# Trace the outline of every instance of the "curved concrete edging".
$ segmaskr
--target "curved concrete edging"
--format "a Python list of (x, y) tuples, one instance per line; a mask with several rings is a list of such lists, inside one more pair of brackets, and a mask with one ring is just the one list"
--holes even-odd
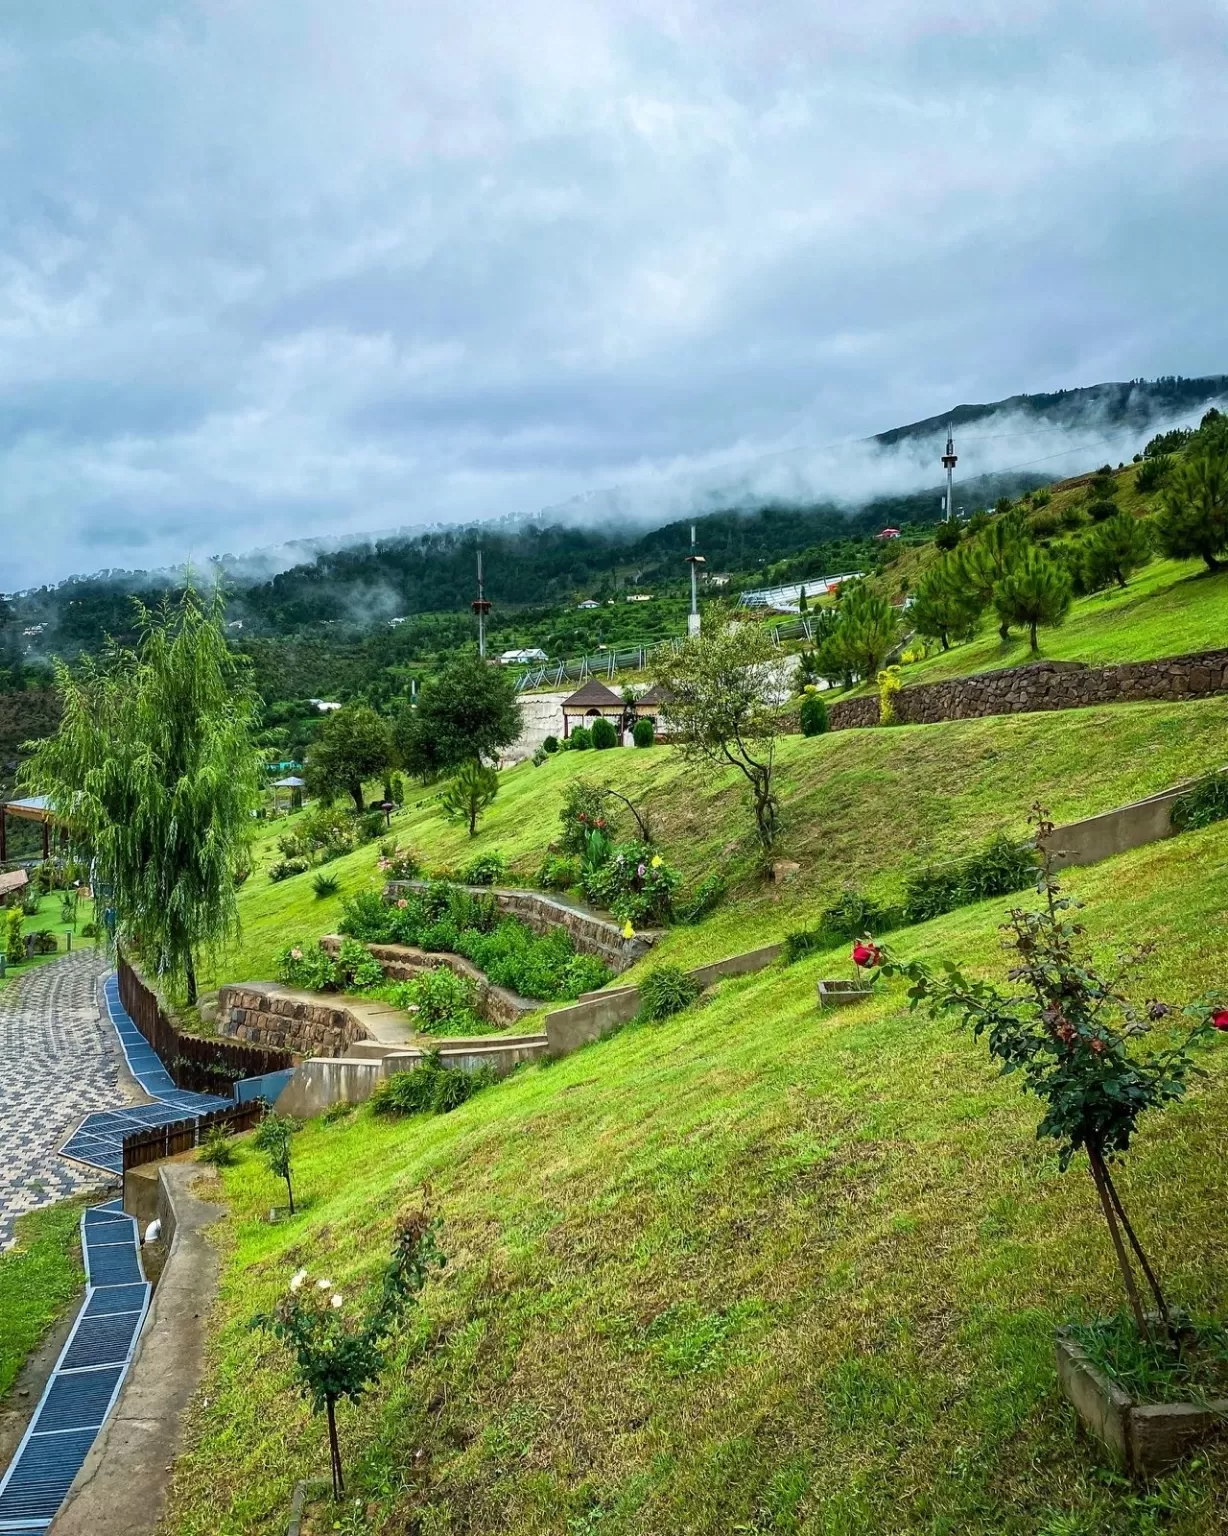
[(159, 1208), (164, 1234), (170, 1233), (170, 1249), (119, 1398), (97, 1436), (61, 1510), (48, 1529), (52, 1536), (147, 1536), (158, 1524), (165, 1504), (167, 1473), (179, 1446), (183, 1413), (203, 1371), (205, 1320), (218, 1284), (219, 1260), (204, 1231), (224, 1214), (219, 1207), (188, 1188), (199, 1177), (217, 1177), (197, 1162), (169, 1163), (159, 1169)]

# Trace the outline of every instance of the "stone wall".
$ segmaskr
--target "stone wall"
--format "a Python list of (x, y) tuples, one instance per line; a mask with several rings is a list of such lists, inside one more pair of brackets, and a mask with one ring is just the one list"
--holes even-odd
[[(465, 957), (447, 952), (428, 952), (409, 946), (390, 944), (367, 944), (366, 949), (381, 965), (386, 978), (397, 981), (408, 981), (425, 971), (442, 966), (473, 982), (476, 990), (476, 1010), (481, 1017), (500, 1028), (512, 1027), (524, 1016), (542, 1006), (539, 1000), (525, 998), (490, 982), (483, 971)], [(329, 935), (320, 939), (321, 948), (334, 956), (343, 942), (339, 936)]]
[[(624, 938), (619, 924), (612, 918), (561, 898), (525, 889), (461, 886), (474, 896), (493, 897), (497, 908), (503, 915), (516, 917), (538, 934), (560, 927), (567, 928), (577, 952), (598, 957), (618, 975), (647, 954), (656, 937), (653, 931), (640, 932), (630, 939)], [(428, 883), (419, 880), (389, 883), (385, 890), (386, 899), (395, 900), (408, 893), (422, 891)]]
[[(1081, 708), (1114, 703), (1182, 700), (1228, 691), (1228, 648), (1154, 660), (1093, 667), (1083, 663), (1049, 661), (904, 688), (894, 696), (895, 714), (899, 723), (924, 723), (1026, 712)], [(877, 695), (837, 701), (828, 707), (832, 730), (876, 726), (880, 715)]]
[(342, 1057), (356, 1041), (369, 1038), (369, 1033), (345, 1008), (318, 995), (299, 993), (269, 983), (224, 985), (219, 991), (217, 1028), (221, 1034), (257, 1044), (271, 1046), (314, 1057)]

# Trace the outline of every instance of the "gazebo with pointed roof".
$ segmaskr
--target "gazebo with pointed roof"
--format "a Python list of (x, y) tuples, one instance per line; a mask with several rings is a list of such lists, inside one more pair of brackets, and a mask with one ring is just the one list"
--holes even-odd
[(588, 719), (595, 717), (610, 718), (619, 727), (626, 711), (626, 706), (621, 698), (610, 689), (595, 679), (590, 679), (564, 701), (561, 707), (564, 719), (564, 739), (569, 738), (573, 718), (582, 724)]

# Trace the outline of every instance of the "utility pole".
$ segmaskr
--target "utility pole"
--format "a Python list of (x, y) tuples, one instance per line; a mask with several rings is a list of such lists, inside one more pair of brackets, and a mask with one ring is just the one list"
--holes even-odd
[(691, 607), (688, 617), (688, 636), (698, 635), (700, 631), (700, 617), (697, 604), (697, 565), (705, 563), (704, 556), (696, 554), (696, 526), (692, 524), (690, 530), (691, 553), (686, 558), (690, 566)]
[(486, 616), (490, 613), (491, 603), (484, 598), (482, 553), (480, 546), (477, 551), (477, 570), (478, 596), (471, 606), (478, 619), (479, 655), (484, 660), (486, 655), (485, 626)]
[(946, 504), (946, 519), (950, 522), (954, 517), (954, 510), (952, 486), (954, 469), (957, 462), (957, 456), (954, 451), (952, 431), (949, 425), (945, 452), (942, 457), (942, 463), (946, 471), (947, 479)]

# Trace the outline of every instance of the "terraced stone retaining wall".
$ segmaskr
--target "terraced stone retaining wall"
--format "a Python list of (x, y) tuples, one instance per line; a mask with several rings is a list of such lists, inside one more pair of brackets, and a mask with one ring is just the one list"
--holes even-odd
[[(476, 990), (476, 1012), (488, 1022), (500, 1028), (512, 1027), (525, 1015), (541, 1007), (540, 1000), (525, 998), (489, 981), (484, 972), (467, 958), (448, 952), (428, 952), (414, 947), (391, 944), (366, 944), (368, 951), (381, 965), (386, 978), (398, 981), (409, 981), (426, 971), (442, 966), (473, 982)], [(320, 947), (333, 956), (339, 951), (342, 939), (331, 934), (320, 939)]]
[[(1094, 667), (1078, 662), (1049, 661), (903, 688), (894, 696), (893, 705), (898, 723), (926, 723), (1025, 712), (1083, 708), (1113, 703), (1184, 700), (1228, 691), (1228, 648), (1153, 660)], [(828, 707), (832, 730), (876, 726), (880, 718), (877, 695), (837, 701)]]
[[(562, 926), (570, 933), (576, 952), (598, 957), (619, 975), (648, 953), (657, 936), (654, 931), (639, 932), (631, 939), (624, 938), (619, 924), (612, 918), (572, 902), (543, 893), (520, 888), (459, 886), (476, 897), (493, 897), (497, 909), (501, 914), (518, 918), (539, 935)], [(391, 902), (411, 893), (421, 893), (428, 883), (420, 880), (390, 882), (385, 889), (385, 898)]]
[(254, 1043), (287, 1049), (308, 1057), (342, 1057), (356, 1041), (369, 1038), (369, 1033), (346, 1008), (314, 994), (302, 994), (267, 982), (225, 985), (219, 991), (217, 1028), (223, 1034)]

